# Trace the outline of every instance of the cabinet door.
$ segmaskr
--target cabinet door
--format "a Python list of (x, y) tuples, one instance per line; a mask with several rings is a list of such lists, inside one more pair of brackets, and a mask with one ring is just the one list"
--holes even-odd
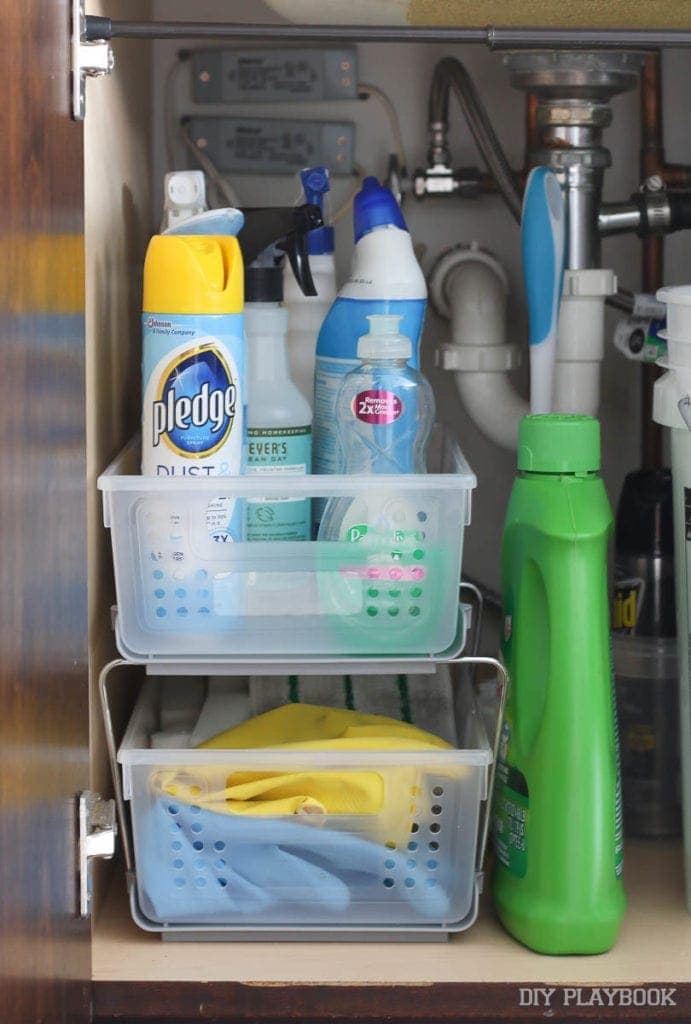
[(83, 309), (83, 132), (70, 118), (70, 0), (0, 0), (0, 60), (4, 83), (0, 111), (0, 953), (0, 1019), (8, 1024), (80, 1024), (90, 1017), (90, 948), (88, 923), (77, 919), (75, 844), (75, 794), (88, 786), (88, 716), (87, 687), (85, 357)]

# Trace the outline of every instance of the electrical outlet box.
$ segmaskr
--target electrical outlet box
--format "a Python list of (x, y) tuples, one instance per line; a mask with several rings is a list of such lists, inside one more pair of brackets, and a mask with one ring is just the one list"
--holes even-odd
[(207, 50), (195, 52), (193, 58), (193, 98), (196, 103), (219, 103), (297, 101), (357, 99), (357, 69), (355, 49), (301, 49), (251, 50)]
[(239, 173), (292, 174), (309, 165), (325, 165), (334, 174), (352, 174), (355, 134), (354, 124), (347, 122), (220, 117), (193, 117), (187, 121), (191, 137), (200, 149), (207, 154), (220, 171)]

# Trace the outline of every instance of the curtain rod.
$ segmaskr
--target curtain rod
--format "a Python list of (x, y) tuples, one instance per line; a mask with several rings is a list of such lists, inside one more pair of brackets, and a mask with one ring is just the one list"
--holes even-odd
[(85, 41), (122, 38), (139, 39), (232, 39), (239, 41), (287, 41), (303, 43), (315, 41), (335, 43), (358, 42), (402, 43), (409, 42), (484, 44), (491, 49), (577, 49), (589, 50), (612, 49), (645, 50), (670, 47), (691, 47), (691, 30), (657, 29), (628, 29), (488, 27), (479, 28), (430, 26), (353, 26), (273, 24), (245, 24), (202, 22), (179, 22), (119, 21), (104, 17), (86, 15)]

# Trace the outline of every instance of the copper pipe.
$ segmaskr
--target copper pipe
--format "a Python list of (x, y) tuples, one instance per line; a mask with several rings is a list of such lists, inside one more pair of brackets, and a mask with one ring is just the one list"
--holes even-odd
[[(644, 180), (655, 174), (664, 177), (665, 164), (662, 137), (662, 82), (660, 53), (656, 52), (646, 57), (641, 78), (641, 175)], [(658, 368), (650, 363), (642, 366), (641, 389), (641, 426), (642, 466), (646, 469), (660, 468), (662, 464), (662, 431), (652, 418), (653, 390), (658, 373)], [(664, 272), (664, 240), (660, 237), (647, 237), (642, 242), (642, 291), (648, 293), (655, 293), (662, 284)]]
[(661, 94), (662, 90), (660, 53), (656, 52), (646, 56), (641, 75), (640, 101), (641, 105), (641, 170), (644, 178), (659, 172), (664, 163), (664, 152), (662, 140), (662, 127)]

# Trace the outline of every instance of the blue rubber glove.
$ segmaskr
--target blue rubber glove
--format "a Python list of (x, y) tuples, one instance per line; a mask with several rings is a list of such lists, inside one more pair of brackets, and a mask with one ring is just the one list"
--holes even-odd
[(158, 922), (222, 922), (260, 915), (279, 903), (281, 892), (287, 892), (293, 900), (341, 912), (349, 905), (350, 897), (347, 886), (336, 876), (277, 845), (278, 834), (271, 834), (273, 821), (251, 821), (215, 814), (171, 799), (154, 801), (135, 833), (139, 889), (145, 914)]
[(450, 906), (446, 889), (434, 878), (426, 877), (418, 883), (406, 866), (407, 855), (356, 836), (302, 821), (218, 815), (168, 798), (152, 800), (148, 813), (136, 815), (135, 840), (138, 886), (142, 912), (158, 923), (232, 923), (253, 919), (268, 923), (288, 920), (290, 906), (301, 905), (295, 919), (309, 918), (309, 909), (315, 910), (315, 920), (344, 920), (353, 895), (374, 902), (407, 903), (418, 916), (437, 921), (447, 920)]

